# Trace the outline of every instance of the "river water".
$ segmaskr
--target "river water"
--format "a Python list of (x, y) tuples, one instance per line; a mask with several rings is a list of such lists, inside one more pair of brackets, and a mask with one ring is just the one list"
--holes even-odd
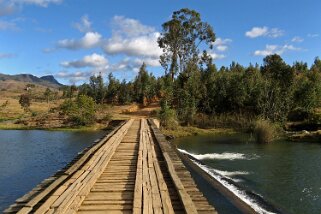
[[(193, 136), (174, 140), (181, 152), (186, 153), (201, 161), (200, 166), (210, 174), (223, 182), (225, 186), (233, 191), (254, 208), (261, 213), (268, 213), (257, 200), (248, 195), (245, 190), (249, 190), (255, 193), (279, 209), (286, 213), (309, 214), (317, 214), (321, 213), (321, 144), (284, 142), (276, 142), (265, 145), (261, 145), (255, 144), (249, 136)], [(228, 183), (224, 182), (224, 177), (233, 181), (238, 185), (232, 185)]]
[(74, 132), (52, 131), (42, 131), (34, 130), (30, 131), (0, 130), (0, 212), (6, 208), (17, 199), (29, 191), (44, 179), (49, 177), (68, 163), (81, 151), (88, 146), (91, 145), (94, 140), (103, 136), (105, 132), (100, 131), (96, 132)]

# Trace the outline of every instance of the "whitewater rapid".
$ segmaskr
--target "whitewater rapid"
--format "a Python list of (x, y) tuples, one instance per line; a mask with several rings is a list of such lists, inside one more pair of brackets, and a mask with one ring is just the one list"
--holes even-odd
[(230, 190), (232, 193), (258, 213), (263, 214), (274, 214), (274, 212), (271, 212), (261, 207), (259, 203), (254, 199), (249, 196), (246, 192), (235, 185), (231, 182), (227, 182), (230, 180), (237, 181), (231, 177), (238, 175), (246, 175), (250, 172), (240, 171), (234, 171), (234, 172), (218, 170), (205, 165), (196, 160), (202, 160), (208, 159), (231, 160), (252, 160), (260, 157), (256, 155), (249, 156), (239, 153), (224, 153), (220, 154), (216, 153), (206, 154), (196, 154), (190, 153), (182, 149), (178, 149), (181, 153), (186, 154), (196, 159), (194, 161), (192, 158), (191, 160), (204, 171), (209, 175), (215, 179), (220, 183), (226, 188)]

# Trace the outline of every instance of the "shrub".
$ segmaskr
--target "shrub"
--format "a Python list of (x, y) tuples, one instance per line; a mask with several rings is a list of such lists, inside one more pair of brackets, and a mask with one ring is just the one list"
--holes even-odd
[(66, 100), (61, 106), (61, 110), (69, 117), (70, 121), (71, 121), (77, 125), (89, 125), (94, 123), (95, 121), (95, 115), (96, 107), (95, 102), (92, 98), (85, 95), (81, 95), (74, 101), (70, 100)]
[(19, 102), (21, 106), (26, 112), (29, 111), (29, 108), (31, 104), (31, 99), (29, 94), (22, 94), (19, 99)]
[(275, 138), (277, 134), (277, 130), (276, 125), (266, 120), (257, 120), (255, 123), (254, 133), (255, 139), (257, 143), (268, 143), (272, 142)]
[(161, 103), (161, 109), (159, 113), (160, 125), (160, 126), (165, 128), (168, 129), (173, 130), (177, 129), (178, 125), (178, 122), (176, 112), (175, 110), (170, 108), (166, 103)]

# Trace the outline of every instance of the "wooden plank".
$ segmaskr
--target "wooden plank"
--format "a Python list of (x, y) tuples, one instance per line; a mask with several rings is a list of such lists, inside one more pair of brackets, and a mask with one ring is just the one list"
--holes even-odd
[(149, 178), (149, 174), (147, 158), (147, 146), (146, 137), (145, 139), (146, 132), (144, 131), (142, 132), (143, 144), (143, 214), (152, 214), (153, 212), (152, 208), (151, 193), (151, 187)]
[[(25, 209), (22, 208), (20, 213), (30, 213), (26, 211), (29, 210), (31, 211), (34, 206), (52, 191), (60, 185), (68, 176), (66, 175), (70, 175), (74, 173), (87, 159), (91, 154), (93, 152), (117, 131), (124, 125), (122, 124), (115, 129), (102, 139), (101, 142), (92, 147), (78, 160), (70, 167), (65, 171), (63, 175), (57, 178), (54, 182), (37, 194), (37, 192), (32, 194), (28, 193), (20, 199), (20, 201), (22, 200), (26, 200), (28, 195), (33, 196), (35, 196), (26, 202)], [(31, 192), (35, 192), (33, 189)], [(20, 202), (18, 198), (17, 202)], [(48, 180), (47, 178), (44, 182)]]
[(163, 155), (165, 160), (171, 177), (177, 190), (181, 200), (184, 206), (185, 212), (188, 214), (196, 214), (197, 212), (195, 205), (191, 198), (186, 191), (181, 181), (177, 175), (173, 164), (167, 152), (164, 152)]
[(141, 124), (140, 131), (140, 138), (139, 143), (138, 156), (136, 174), (135, 187), (134, 192), (133, 209), (133, 213), (136, 214), (141, 214), (142, 210), (142, 199), (143, 183), (142, 185), (143, 179), (143, 167), (142, 169), (143, 162), (142, 155), (143, 149), (142, 140), (143, 142), (142, 134), (144, 127), (143, 120), (140, 120), (140, 126)]
[[(75, 180), (57, 199), (50, 207), (57, 213), (63, 213), (69, 209), (69, 205), (74, 210), (77, 205), (81, 203), (84, 198), (80, 193), (86, 186), (89, 192), (91, 187), (98, 176), (102, 172), (101, 168), (105, 167), (104, 163), (111, 155), (117, 146), (121, 139), (125, 134), (132, 122), (132, 119), (123, 126), (112, 136), (110, 137), (108, 141), (97, 150), (94, 155), (92, 155), (91, 159), (87, 161), (85, 165), (81, 169), (84, 173)], [(108, 151), (106, 148), (108, 146), (112, 147), (112, 149)], [(51, 204), (49, 203), (45, 202), (47, 204)]]
[[(163, 208), (163, 212), (166, 214), (174, 214), (174, 210), (172, 204), (167, 186), (160, 168), (159, 163), (156, 156), (156, 152), (153, 143), (151, 146), (151, 151), (153, 155), (156, 158), (152, 161), (154, 161), (154, 167), (156, 175), (156, 180), (157, 178), (160, 193), (162, 206)], [(148, 133), (149, 140), (151, 143), (154, 141), (149, 130)]]

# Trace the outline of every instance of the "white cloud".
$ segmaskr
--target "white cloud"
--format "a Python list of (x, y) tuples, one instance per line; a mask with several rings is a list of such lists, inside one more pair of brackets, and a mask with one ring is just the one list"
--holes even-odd
[[(87, 32), (83, 38), (79, 39), (66, 39), (58, 41), (55, 48), (63, 48), (72, 50), (87, 49), (95, 47), (101, 48), (107, 55), (112, 57), (119, 54), (123, 59), (115, 63), (109, 63), (105, 55), (93, 54), (78, 60), (61, 62), (61, 66), (65, 67), (68, 71), (62, 71), (57, 74), (57, 78), (66, 78), (73, 82), (81, 81), (89, 78), (90, 76), (99, 72), (103, 73), (119, 71), (132, 71), (137, 72), (140, 66), (144, 63), (149, 66), (155, 67), (160, 66), (159, 57), (162, 53), (162, 51), (158, 46), (157, 40), (160, 35), (161, 34), (152, 27), (141, 24), (138, 20), (126, 18), (122, 16), (115, 16), (112, 21), (112, 36), (109, 38), (103, 38), (98, 32)], [(82, 31), (91, 27), (90, 21), (87, 17), (83, 17), (81, 23), (73, 26)], [(93, 69), (90, 71), (83, 71), (84, 68), (88, 68)], [(56, 49), (46, 49), (45, 52), (50, 52)], [(73, 72), (69, 71), (75, 69), (78, 71)]]
[(304, 41), (304, 39), (298, 36), (294, 36), (296, 37), (293, 37), (291, 41), (294, 42), (300, 43)]
[(228, 46), (222, 45), (221, 46), (217, 46), (216, 48), (218, 51), (222, 51), (223, 52), (227, 50), (228, 48)]
[(102, 37), (99, 33), (95, 32), (87, 32), (84, 36), (84, 37), (78, 40), (74, 39), (66, 39), (58, 41), (57, 46), (59, 48), (64, 48), (73, 50), (84, 49), (88, 49), (96, 47), (100, 45)]
[(11, 30), (18, 30), (18, 28), (15, 22), (4, 21), (0, 20), (0, 31)]
[(80, 81), (87, 81), (88, 79), (92, 74), (90, 71), (79, 71), (71, 72), (65, 71), (61, 71), (54, 75), (54, 76), (58, 78), (68, 79), (70, 83), (74, 84)]
[(80, 60), (70, 61), (65, 61), (60, 64), (64, 67), (71, 68), (69, 67), (76, 68), (92, 67), (97, 68), (106, 68), (108, 65), (108, 60), (102, 55), (98, 55), (100, 54), (93, 53), (92, 55), (88, 55), (84, 57)]
[(145, 35), (150, 33), (154, 33), (155, 31), (156, 30), (152, 27), (141, 24), (138, 20), (127, 18), (123, 16), (114, 16), (112, 21), (113, 33), (116, 34), (125, 34), (126, 36), (133, 37), (141, 35)]
[(92, 24), (88, 16), (87, 15), (83, 15), (85, 16), (81, 17), (81, 19), (79, 23), (74, 23), (73, 26), (81, 32), (88, 32), (92, 31)]
[(232, 40), (228, 38), (224, 39), (220, 38), (217, 38), (213, 45), (216, 50), (222, 52), (224, 52), (228, 50), (229, 46), (232, 41)]
[(157, 40), (161, 33), (158, 32), (152, 27), (141, 24), (138, 20), (126, 18), (122, 16), (114, 16), (112, 23), (113, 29), (113, 33), (111, 38), (107, 39), (103, 47), (104, 51), (108, 54), (114, 55), (115, 54), (123, 54), (129, 56), (139, 56), (157, 58), (162, 54), (162, 50), (158, 46)]
[(253, 27), (251, 30), (246, 32), (245, 34), (247, 37), (254, 38), (261, 36), (263, 36), (267, 34), (268, 30), (268, 28), (266, 27)]
[(147, 66), (149, 66), (155, 67), (160, 66), (160, 63), (158, 58), (136, 58), (135, 61), (137, 65), (137, 66), (141, 66), (144, 62)]
[(213, 60), (218, 60), (226, 58), (226, 55), (224, 54), (222, 54), (222, 52), (226, 52), (229, 48), (229, 47), (232, 42), (232, 40), (228, 38), (225, 38), (225, 39), (218, 37), (216, 40), (213, 44), (214, 49), (212, 50), (207, 50), (208, 54), (212, 57)]
[(256, 50), (254, 53), (255, 56), (268, 56), (266, 55), (276, 54), (281, 55), (287, 51), (298, 51), (302, 50), (301, 48), (293, 46), (294, 45), (285, 45), (281, 46), (277, 45), (266, 45), (265, 49), (263, 50)]
[(227, 57), (223, 54), (216, 53), (215, 51), (211, 50), (209, 50), (208, 53), (212, 58), (214, 60), (218, 60), (226, 58)]
[(108, 54), (124, 54), (130, 56), (141, 56), (156, 57), (158, 58), (162, 53), (162, 51), (158, 46), (157, 40), (160, 35), (158, 32), (155, 32), (150, 34), (136, 37), (129, 37), (125, 38), (118, 36), (115, 35), (111, 38), (107, 40), (104, 46), (104, 51)]
[(263, 27), (254, 27), (249, 31), (246, 32), (245, 35), (250, 38), (265, 37), (267, 37), (276, 38), (284, 35), (284, 31), (277, 28), (273, 28), (271, 29), (265, 26)]

